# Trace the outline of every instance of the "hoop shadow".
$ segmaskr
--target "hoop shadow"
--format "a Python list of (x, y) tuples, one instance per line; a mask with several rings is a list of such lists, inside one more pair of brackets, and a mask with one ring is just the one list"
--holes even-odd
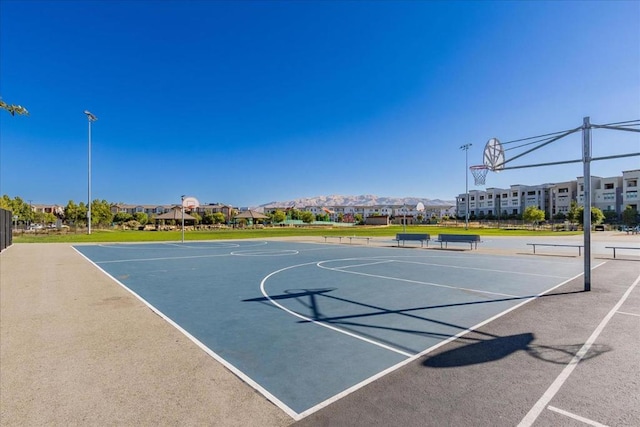
[[(567, 365), (583, 346), (583, 344), (572, 344), (556, 346), (548, 346), (532, 344), (535, 339), (534, 333), (523, 333), (504, 337), (496, 336), (492, 338), (475, 342), (428, 357), (422, 362), (422, 366), (436, 368), (449, 368), (465, 366), (497, 361), (519, 351), (524, 351), (530, 356), (549, 363)], [(608, 345), (592, 345), (588, 352), (581, 360), (587, 360), (612, 350)], [(464, 337), (460, 339), (471, 340)]]

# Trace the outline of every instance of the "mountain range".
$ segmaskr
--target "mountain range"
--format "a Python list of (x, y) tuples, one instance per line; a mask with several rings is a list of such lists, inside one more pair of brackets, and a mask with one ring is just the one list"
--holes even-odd
[(410, 197), (405, 198), (370, 195), (347, 196), (343, 195), (329, 195), (327, 196), (320, 196), (304, 198), (300, 198), (286, 201), (275, 201), (259, 205), (260, 208), (291, 207), (301, 208), (307, 206), (363, 206), (386, 205), (406, 205), (411, 206), (421, 202), (426, 206), (451, 206), (455, 205), (455, 201), (449, 200), (433, 199)]

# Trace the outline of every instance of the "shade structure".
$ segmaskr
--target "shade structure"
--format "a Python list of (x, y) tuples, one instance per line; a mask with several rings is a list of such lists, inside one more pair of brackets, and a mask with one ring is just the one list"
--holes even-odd
[[(171, 209), (170, 211), (155, 217), (154, 220), (182, 220), (182, 208), (178, 206)], [(194, 221), (197, 219), (190, 215), (185, 212), (184, 217), (185, 221)]]
[(265, 219), (269, 219), (269, 216), (263, 214), (259, 212), (251, 210), (246, 210), (235, 216), (234, 219), (255, 219), (253, 220), (260, 219), (258, 220)]

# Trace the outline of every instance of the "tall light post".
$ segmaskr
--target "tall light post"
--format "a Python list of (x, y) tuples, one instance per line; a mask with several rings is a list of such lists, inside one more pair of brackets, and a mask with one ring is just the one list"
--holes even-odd
[(460, 147), (460, 149), (465, 151), (465, 198), (466, 202), (465, 217), (465, 229), (468, 229), (469, 215), (469, 204), (468, 181), (468, 150), (472, 145), (470, 142), (469, 144), (465, 144)]
[(186, 196), (182, 194), (181, 199), (181, 205), (182, 223), (182, 227), (181, 225), (182, 231), (182, 243), (184, 243), (184, 200)]
[(97, 117), (87, 110), (83, 111), (87, 115), (88, 121), (88, 209), (87, 213), (88, 229), (88, 234), (91, 234), (91, 122), (97, 121)]

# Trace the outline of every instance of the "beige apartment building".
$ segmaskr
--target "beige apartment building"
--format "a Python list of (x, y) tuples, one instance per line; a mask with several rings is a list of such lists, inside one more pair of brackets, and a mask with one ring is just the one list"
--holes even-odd
[[(577, 177), (576, 180), (559, 183), (550, 183), (530, 186), (520, 185), (512, 185), (509, 189), (489, 188), (482, 190), (470, 190), (468, 196), (469, 216), (480, 217), (504, 217), (521, 215), (527, 207), (534, 206), (546, 212), (547, 216), (551, 218), (560, 213), (567, 214), (573, 201), (580, 205), (584, 205), (584, 177)], [(639, 205), (638, 186), (640, 179), (640, 169), (623, 171), (622, 176), (604, 178), (595, 176), (591, 176), (591, 194), (592, 206), (605, 211), (614, 212), (619, 217), (627, 205), (637, 210)], [(458, 194), (456, 202), (458, 217), (465, 217), (467, 210), (467, 194)]]

